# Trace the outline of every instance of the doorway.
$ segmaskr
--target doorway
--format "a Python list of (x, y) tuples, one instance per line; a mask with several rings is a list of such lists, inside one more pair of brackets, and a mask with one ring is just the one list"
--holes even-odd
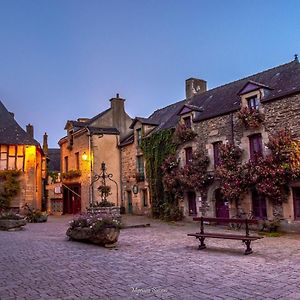
[(81, 188), (80, 184), (72, 184), (74, 185), (70, 185), (64, 186), (63, 191), (63, 213), (66, 214), (77, 214), (81, 212)]
[(219, 218), (229, 218), (229, 207), (228, 202), (224, 197), (222, 193), (220, 188), (215, 190), (216, 209), (216, 217)]
[(300, 220), (300, 188), (293, 188), (293, 194), (294, 210), (294, 216), (295, 220)]
[(197, 214), (196, 200), (196, 196), (195, 192), (189, 192), (187, 193), (188, 201), (188, 206), (189, 212), (189, 216), (196, 216)]
[(128, 214), (132, 214), (133, 210), (132, 212), (132, 193), (131, 191), (127, 191), (127, 210)]
[(252, 193), (252, 208), (254, 217), (258, 219), (267, 219), (267, 209), (266, 200), (264, 196), (258, 194), (256, 190), (255, 189)]

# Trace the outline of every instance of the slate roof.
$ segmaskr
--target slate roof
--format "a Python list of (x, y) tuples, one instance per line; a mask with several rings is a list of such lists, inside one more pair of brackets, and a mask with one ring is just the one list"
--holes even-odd
[(153, 121), (148, 118), (136, 117), (135, 117), (131, 125), (130, 126), (131, 129), (133, 129), (135, 124), (139, 121), (140, 122), (143, 124), (149, 125), (153, 125), (156, 126), (160, 124), (158, 123)]
[(19, 126), (19, 125), (15, 120), (12, 114), (5, 108), (4, 104), (0, 101), (0, 144), (9, 144), (30, 145), (34, 145), (38, 146), (40, 145), (35, 139), (31, 138), (29, 134)]
[(60, 172), (60, 149), (54, 148), (49, 148), (48, 151), (48, 160), (49, 158), (48, 167), (48, 171), (53, 172)]
[(204, 110), (196, 115), (195, 122), (214, 117), (235, 111), (240, 108), (240, 98), (238, 94), (247, 83), (248, 82), (254, 82), (268, 87), (267, 93), (261, 102), (265, 102), (281, 98), (294, 93), (300, 93), (300, 62), (296, 59), (293, 61), (279, 66), (244, 78), (227, 84), (207, 91), (201, 94), (194, 96), (189, 102), (190, 105), (194, 105), (202, 108)]

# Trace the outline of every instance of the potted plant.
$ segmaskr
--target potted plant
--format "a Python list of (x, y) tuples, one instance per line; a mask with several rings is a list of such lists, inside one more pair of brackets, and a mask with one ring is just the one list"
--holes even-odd
[(242, 107), (237, 116), (241, 121), (245, 127), (246, 128), (258, 128), (264, 121), (264, 114), (262, 113), (257, 109), (251, 109), (247, 107)]

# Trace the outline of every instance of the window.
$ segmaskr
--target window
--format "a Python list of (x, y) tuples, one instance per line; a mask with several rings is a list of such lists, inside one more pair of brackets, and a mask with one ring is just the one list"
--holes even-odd
[(248, 108), (250, 109), (257, 110), (259, 107), (259, 102), (257, 96), (253, 96), (255, 97), (251, 97), (247, 99)]
[(140, 128), (136, 130), (137, 138), (137, 142), (138, 146), (140, 146), (142, 141), (142, 128)]
[(137, 156), (136, 159), (136, 163), (137, 173), (139, 174), (137, 174), (139, 178), (137, 178), (139, 182), (144, 180), (144, 157), (142, 156)]
[(69, 130), (68, 133), (68, 144), (67, 148), (70, 150), (72, 149), (73, 145), (73, 130)]
[(64, 159), (65, 168), (65, 172), (68, 172), (68, 156), (65, 156)]
[(75, 155), (75, 161), (76, 167), (75, 165), (76, 169), (76, 170), (80, 170), (80, 163), (79, 156), (79, 152), (76, 152)]
[(186, 127), (187, 128), (191, 128), (191, 124), (192, 126), (191, 121), (191, 117), (189, 116), (184, 118), (183, 117), (184, 124)]
[(214, 163), (214, 167), (217, 167), (220, 163), (220, 147), (222, 144), (223, 143), (219, 141), (214, 143), (213, 144), (213, 149)]
[(147, 190), (145, 189), (143, 189), (142, 192), (143, 206), (146, 207), (148, 206), (148, 199)]
[(9, 170), (24, 170), (24, 146), (22, 145), (0, 145), (0, 170), (4, 170), (8, 169)]
[(193, 155), (192, 151), (192, 147), (187, 147), (189, 148), (185, 148), (185, 155), (186, 161), (186, 165), (190, 164), (192, 161), (192, 153)]
[(249, 136), (250, 155), (250, 159), (255, 161), (256, 160), (258, 156), (262, 156), (263, 153), (262, 148), (262, 139), (261, 134), (254, 134), (256, 135)]

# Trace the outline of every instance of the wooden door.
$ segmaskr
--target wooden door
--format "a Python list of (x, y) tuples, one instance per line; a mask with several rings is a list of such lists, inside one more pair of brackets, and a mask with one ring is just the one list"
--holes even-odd
[(267, 219), (267, 208), (266, 201), (265, 197), (262, 196), (257, 193), (257, 191), (253, 191), (252, 194), (252, 205), (253, 215), (258, 219)]
[(127, 210), (128, 214), (132, 214), (133, 210), (132, 212), (132, 193), (131, 191), (127, 191)]
[(215, 192), (216, 206), (216, 217), (219, 218), (229, 218), (229, 207), (228, 202), (224, 197), (221, 191), (221, 189), (217, 189)]
[(294, 216), (295, 220), (300, 220), (300, 188), (293, 188), (293, 192), (294, 208)]
[(76, 214), (81, 212), (81, 189), (80, 184), (75, 184), (77, 185), (69, 185), (63, 188), (63, 213), (66, 214)]
[(195, 216), (197, 215), (196, 198), (195, 192), (188, 192), (187, 197), (188, 195), (188, 203), (189, 215), (191, 216)]

